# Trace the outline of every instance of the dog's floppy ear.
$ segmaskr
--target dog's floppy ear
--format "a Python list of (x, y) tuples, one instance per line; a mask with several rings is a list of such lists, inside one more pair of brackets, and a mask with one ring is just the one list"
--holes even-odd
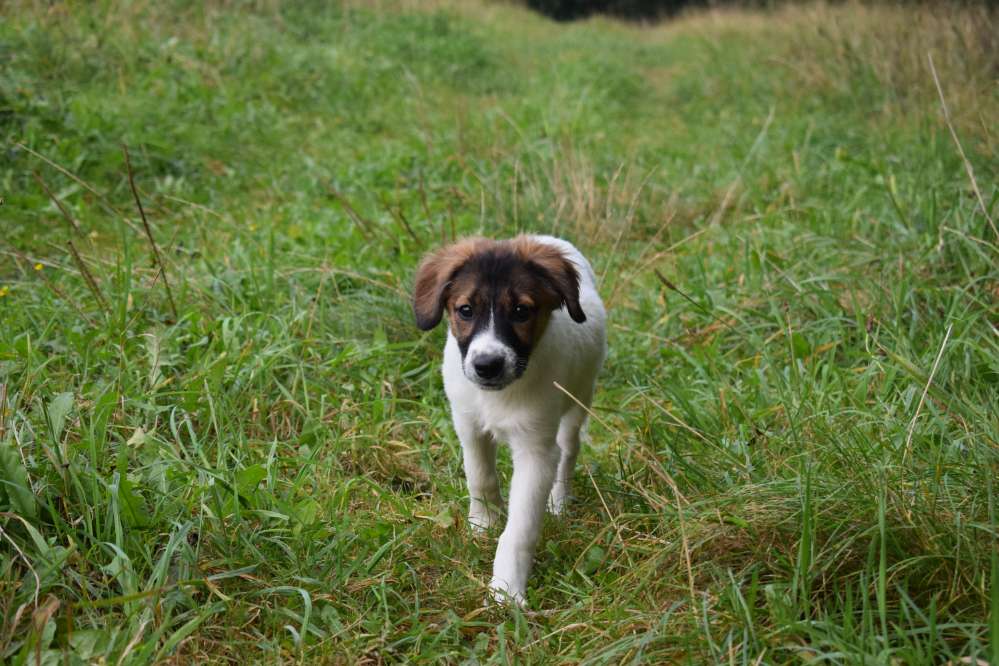
[(514, 242), (518, 252), (553, 289), (573, 320), (578, 323), (586, 322), (586, 316), (579, 303), (579, 287), (580, 277), (576, 266), (556, 247), (524, 237), (518, 237)]
[(431, 330), (440, 322), (447, 296), (448, 287), (455, 274), (474, 254), (484, 239), (480, 238), (469, 238), (457, 242), (437, 250), (425, 256), (416, 272), (413, 300), (413, 309), (417, 326), (422, 330)]

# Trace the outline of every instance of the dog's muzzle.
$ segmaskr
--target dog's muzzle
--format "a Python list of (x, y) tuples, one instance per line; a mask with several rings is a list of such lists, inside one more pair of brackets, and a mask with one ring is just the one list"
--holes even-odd
[(470, 352), (465, 359), (463, 365), (463, 371), (466, 377), (479, 387), (485, 390), (501, 390), (515, 380), (521, 373), (519, 372), (520, 366), (515, 355), (512, 350), (504, 348), (475, 353)]

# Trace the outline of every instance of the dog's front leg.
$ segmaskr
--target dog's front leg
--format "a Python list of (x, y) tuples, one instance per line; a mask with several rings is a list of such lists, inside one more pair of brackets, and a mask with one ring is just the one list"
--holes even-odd
[(527, 580), (533, 563), (533, 558), (545, 512), (546, 502), (553, 483), (560, 454), (553, 435), (549, 438), (532, 437), (510, 441), (513, 464), (513, 475), (511, 483), (507, 525), (499, 539), (494, 564), (493, 576), (490, 586), (495, 598), (500, 601), (510, 600), (520, 605), (524, 604)]
[(480, 531), (487, 529), (496, 523), (499, 518), (499, 508), (502, 502), (496, 469), (496, 443), (492, 436), (482, 431), (471, 417), (457, 412), (453, 414), (453, 422), (463, 450), (463, 461), (469, 496), (469, 521), (473, 528)]

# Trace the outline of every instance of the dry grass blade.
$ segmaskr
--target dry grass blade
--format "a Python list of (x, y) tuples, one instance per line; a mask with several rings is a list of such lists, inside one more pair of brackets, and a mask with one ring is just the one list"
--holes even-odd
[(109, 306), (104, 298), (96, 281), (86, 264), (78, 252), (72, 241), (67, 241), (67, 245), (71, 254), (87, 285), (102, 309), (106, 314), (110, 312)]
[(33, 171), (32, 175), (56, 206), (64, 218), (70, 226), (73, 232), (80, 233), (81, 229), (79, 224), (72, 216), (57, 197), (48, 186), (37, 171)]
[[(47, 597), (43, 606), (36, 608), (32, 616), (32, 623), (35, 634), (40, 638), (45, 627), (58, 610), (61, 605), (60, 599), (51, 594)], [(43, 641), (39, 639), (35, 646), (35, 665), (41, 666), (42, 658)]]
[(132, 652), (142, 639), (145, 632), (145, 628), (149, 624), (149, 620), (145, 620), (139, 627), (135, 634), (130, 640), (116, 663), (119, 666), (125, 662), (128, 655)]
[(174, 321), (179, 319), (178, 313), (169, 283), (165, 265), (143, 208), (140, 197), (135, 184), (133, 171), (127, 146), (122, 145), (127, 172), (130, 187), (143, 224), (145, 234), (151, 247), (163, 278), (164, 286)]
[(619, 523), (615, 516), (611, 511), (606, 501), (589, 468), (586, 468), (587, 475), (598, 497), (606, 515), (612, 526), (618, 539), (623, 554), (627, 557), (630, 567), (634, 567), (634, 562), (630, 551), (628, 547), (628, 542), (624, 537)]
[(907, 460), (911, 450), (911, 443), (915, 427), (928, 392), (936, 373), (946, 345), (950, 337), (953, 327), (952, 323), (948, 328), (946, 332), (937, 355), (935, 359), (915, 412), (909, 426), (902, 460), (903, 464)]
[(999, 231), (991, 217), (977, 183), (973, 168), (966, 154), (954, 128), (940, 81), (931, 54), (927, 54), (929, 65), (940, 100), (942, 109), (946, 123), (952, 138), (957, 148), (965, 168), (967, 175), (980, 207), (994, 234), (999, 238)]
[(681, 496), (674, 485), (673, 490), (676, 507), (678, 523), (681, 537), (681, 544), (684, 556), (684, 562), (688, 580), (688, 589), (690, 600), (691, 611), (696, 615), (696, 590), (689, 544), (687, 536), (684, 516), (681, 504)]
[(588, 407), (569, 391), (557, 382), (552, 382), (555, 387), (566, 395), (585, 411), (590, 417), (594, 419), (610, 432), (618, 432), (610, 426), (602, 419), (598, 416)]
[(697, 302), (691, 297), (681, 290), (661, 273), (658, 269), (653, 269), (656, 276), (667, 288), (677, 293), (682, 297), (689, 302), (696, 308), (706, 314), (711, 315), (711, 312), (706, 308)]

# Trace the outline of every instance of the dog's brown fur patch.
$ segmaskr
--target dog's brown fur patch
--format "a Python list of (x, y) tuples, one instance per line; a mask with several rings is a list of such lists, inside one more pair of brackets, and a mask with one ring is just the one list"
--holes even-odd
[(473, 256), (484, 247), (494, 242), (480, 237), (471, 237), (441, 248), (425, 257), (417, 271), (414, 289), (413, 307), (418, 327), (424, 330), (428, 330), (436, 326), (440, 321), (445, 303), (446, 291), (455, 273)]

